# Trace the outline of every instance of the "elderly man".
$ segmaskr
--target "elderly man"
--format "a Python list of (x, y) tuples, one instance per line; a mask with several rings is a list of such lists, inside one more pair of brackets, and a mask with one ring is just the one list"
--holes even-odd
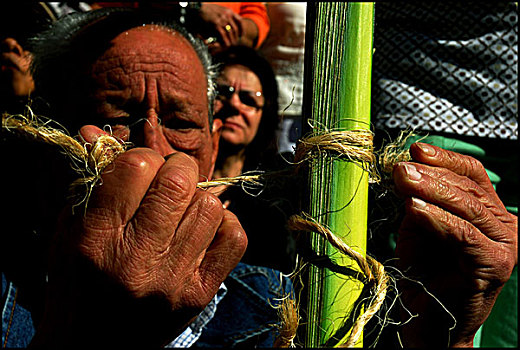
[[(101, 10), (64, 18), (53, 30), (40, 36), (35, 49), (36, 81), (58, 120), (72, 129), (78, 128), (85, 142), (92, 142), (103, 132), (99, 127), (109, 124), (114, 135), (137, 146), (119, 157), (103, 175), (102, 185), (94, 189), (85, 212), (71, 214), (70, 208), (64, 210), (57, 223), (50, 256), (45, 310), (30, 310), (38, 327), (31, 344), (37, 346), (94, 346), (105, 345), (188, 346), (199, 339), (197, 345), (236, 345), (245, 340), (251, 345), (269, 346), (274, 322), (265, 303), (277, 291), (286, 292), (287, 283), (279, 284), (275, 274), (238, 263), (246, 247), (247, 238), (235, 216), (223, 208), (217, 197), (195, 188), (197, 181), (211, 177), (217, 150), (220, 122), (211, 120), (213, 95), (212, 76), (206, 52), (180, 28), (157, 24), (134, 15), (131, 11)], [(412, 265), (437, 296), (452, 307), (458, 323), (451, 336), (452, 345), (471, 345), (472, 337), (489, 312), (500, 289), (516, 262), (516, 217), (508, 215), (496, 196), (483, 170), (472, 159), (416, 143), (412, 148), (414, 163), (400, 163), (393, 174), (398, 189), (407, 199), (407, 212), (398, 249), (404, 264)], [(414, 289), (407, 290), (406, 298), (415, 311), (426, 310), (421, 320), (405, 333), (406, 340), (417, 346), (444, 331), (444, 320), (429, 309), (430, 302)], [(451, 251), (443, 270), (430, 269), (431, 262), (422, 260), (417, 248), (426, 246), (434, 241)], [(445, 273), (453, 276), (452, 285), (443, 286)], [(202, 329), (208, 318), (212, 318), (216, 302), (221, 299), (214, 318)], [(229, 292), (222, 298), (223, 280)], [(440, 322), (432, 328), (427, 321)]]
[[(208, 55), (202, 46), (181, 29), (154, 25), (143, 26), (132, 11), (102, 10), (65, 18), (35, 46), (36, 81), (40, 82), (44, 97), (57, 111), (56, 118), (67, 126), (83, 125), (87, 120), (100, 126), (111, 125), (114, 136), (144, 147), (133, 149), (117, 159), (112, 170), (103, 176), (103, 185), (92, 194), (85, 213), (72, 215), (69, 208), (60, 219), (56, 244), (48, 275), (48, 297), (45, 311), (33, 341), (35, 345), (78, 345), (78, 340), (85, 345), (166, 345), (182, 333), (182, 339), (172, 345), (190, 345), (199, 335), (201, 326), (212, 317), (206, 305), (226, 291), (221, 284), (239, 262), (247, 244), (247, 238), (235, 216), (225, 209), (215, 196), (196, 188), (197, 182), (211, 177), (218, 148), (220, 121), (211, 122), (212, 82)], [(265, 333), (274, 327), (276, 312), (267, 302), (267, 297), (281, 297), (285, 294), (280, 277), (267, 269), (240, 266), (230, 276), (227, 300), (231, 300), (241, 293), (255, 293), (240, 304), (243, 315), (232, 321), (241, 323), (239, 328), (219, 330), (220, 344), (226, 346), (226, 336), (236, 342), (254, 338), (260, 346)], [(88, 124), (79, 131), (87, 143), (91, 142), (104, 131)], [(241, 319), (249, 316), (248, 305), (267, 310), (252, 323)], [(72, 36), (68, 50), (59, 47), (64, 41), (54, 42), (60, 34)], [(53, 63), (67, 71), (53, 70)], [(203, 311), (206, 319), (194, 318)], [(73, 69), (79, 72), (77, 76), (70, 75)]]

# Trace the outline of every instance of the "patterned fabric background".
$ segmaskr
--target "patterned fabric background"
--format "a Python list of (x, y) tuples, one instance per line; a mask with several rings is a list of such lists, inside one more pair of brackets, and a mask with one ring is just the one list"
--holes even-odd
[(376, 3), (373, 68), (373, 122), (377, 128), (412, 128), (424, 131), (433, 131), (463, 135), (517, 140), (518, 136), (517, 93), (518, 76), (517, 3), (482, 2), (473, 4), (464, 2), (408, 3)]

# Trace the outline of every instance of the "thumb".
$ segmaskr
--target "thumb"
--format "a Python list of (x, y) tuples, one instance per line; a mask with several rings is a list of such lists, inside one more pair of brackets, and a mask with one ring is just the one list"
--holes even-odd
[(82, 127), (81, 127), (79, 131), (79, 134), (82, 140), (86, 143), (94, 144), (100, 136), (104, 135), (108, 135), (108, 133), (107, 133), (101, 129), (93, 125), (86, 125)]

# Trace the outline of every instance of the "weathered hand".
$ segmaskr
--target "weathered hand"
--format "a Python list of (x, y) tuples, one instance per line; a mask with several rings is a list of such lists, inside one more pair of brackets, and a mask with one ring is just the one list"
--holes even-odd
[[(34, 341), (35, 345), (135, 345), (162, 346), (174, 339), (214, 296), (222, 282), (239, 261), (245, 250), (248, 241), (236, 217), (222, 207), (222, 203), (214, 196), (195, 187), (199, 177), (196, 163), (184, 153), (175, 153), (165, 159), (151, 149), (135, 148), (121, 155), (104, 172), (101, 185), (94, 189), (85, 213), (79, 209), (71, 216), (69, 207), (62, 216), (55, 249), (55, 258), (49, 274), (50, 291), (47, 312)], [(87, 139), (93, 135), (82, 130)]]
[(401, 337), (407, 346), (472, 346), (475, 333), (488, 316), (503, 285), (508, 280), (517, 261), (517, 217), (507, 212), (494, 190), (483, 166), (473, 158), (417, 142), (410, 149), (414, 162), (396, 164), (393, 174), (396, 189), (406, 200), (406, 214), (400, 229), (396, 252), (401, 268), (405, 275), (421, 281), (430, 292), (437, 297), (456, 320), (456, 325), (452, 331), (447, 331), (455, 323), (445, 310), (415, 282), (402, 281), (401, 288), (404, 304), (416, 317), (403, 328)]

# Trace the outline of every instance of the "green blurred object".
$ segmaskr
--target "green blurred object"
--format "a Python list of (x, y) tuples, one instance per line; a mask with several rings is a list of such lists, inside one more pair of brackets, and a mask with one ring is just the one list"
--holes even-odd
[[(374, 3), (308, 3), (308, 11), (315, 16), (312, 49), (312, 67), (306, 64), (306, 69), (311, 68), (312, 81), (307, 83), (312, 84), (312, 98), (309, 112), (304, 112), (315, 126), (333, 130), (370, 129), (371, 71)], [(336, 271), (314, 265), (309, 268), (305, 339), (305, 347), (333, 347), (344, 343), (349, 337), (352, 325), (363, 308), (358, 300), (364, 286), (355, 276), (360, 270), (351, 259), (343, 256), (319, 235), (312, 234), (311, 247), (318, 256), (324, 257), (337, 267)], [(310, 215), (326, 226), (352, 248), (362, 254), (366, 254), (368, 175), (358, 164), (341, 160), (317, 159), (311, 164), (309, 173), (310, 201)], [(362, 336), (356, 346), (363, 346)]]
[(506, 283), (498, 297), (494, 307), (490, 315), (482, 327), (481, 336), (479, 347), (490, 347), (494, 348), (503, 347), (510, 347), (514, 348), (518, 347), (518, 274), (517, 267), (515, 267), (511, 276), (510, 280)]

